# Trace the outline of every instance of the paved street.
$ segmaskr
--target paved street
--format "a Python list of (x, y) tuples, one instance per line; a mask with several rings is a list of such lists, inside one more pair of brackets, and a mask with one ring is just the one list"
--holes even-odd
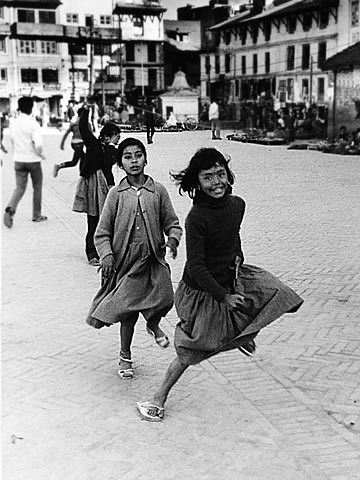
[[(146, 334), (142, 318), (137, 325), (133, 350), (135, 378), (128, 382), (117, 377), (118, 326), (96, 331), (84, 322), (91, 301), (99, 285), (99, 273), (87, 263), (84, 253), (85, 216), (71, 211), (78, 169), (60, 170), (57, 180), (52, 177), (52, 164), (71, 158), (70, 145), (63, 153), (59, 148), (62, 133), (48, 129), (45, 134), (47, 160), (44, 164), (43, 212), (50, 220), (40, 224), (31, 223), (31, 184), (19, 206), (13, 229), (2, 228), (2, 479), (8, 480), (360, 480), (360, 224), (359, 187), (360, 158), (324, 154), (312, 151), (289, 151), (284, 147), (266, 147), (227, 141), (211, 142), (209, 132), (158, 133), (149, 149), (147, 172), (166, 185), (182, 223), (190, 206), (190, 200), (178, 195), (176, 186), (169, 181), (168, 170), (183, 168), (199, 146), (214, 146), (232, 157), (231, 166), (237, 176), (234, 191), (247, 201), (247, 210), (241, 233), (246, 262), (268, 269), (294, 288), (306, 301), (298, 313), (285, 316), (260, 333), (258, 340), (258, 354), (251, 360), (236, 351), (222, 354), (187, 371), (168, 398), (164, 422), (156, 424), (141, 421), (136, 410), (136, 401), (148, 399), (159, 383), (174, 352), (173, 346), (162, 352)], [(8, 154), (2, 168), (2, 194), (3, 210), (14, 186), (13, 166)], [(183, 243), (176, 261), (170, 260), (175, 288), (180, 279), (185, 257)], [(177, 319), (173, 309), (162, 324), (172, 339)]]

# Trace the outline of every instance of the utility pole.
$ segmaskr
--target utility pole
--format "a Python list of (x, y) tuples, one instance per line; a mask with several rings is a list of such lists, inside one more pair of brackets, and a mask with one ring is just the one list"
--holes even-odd
[(71, 52), (70, 56), (71, 58), (71, 65), (72, 79), (72, 83), (71, 100), (73, 103), (75, 100), (75, 90), (76, 86), (75, 85), (75, 76), (74, 57), (74, 43), (72, 43), (70, 44)]
[(313, 82), (313, 58), (311, 55), (310, 62), (310, 77), (309, 94), (309, 103), (311, 106), (312, 102), (312, 98)]
[(93, 38), (94, 28), (94, 18), (92, 14), (90, 24), (89, 30), (90, 29), (89, 35), (90, 39), (90, 55), (89, 74), (89, 95), (93, 95), (93, 72), (94, 52)]
[(102, 106), (103, 110), (105, 106), (105, 97), (104, 80), (103, 53), (103, 48), (102, 37), (100, 33), (100, 47), (101, 71), (101, 79), (102, 97)]

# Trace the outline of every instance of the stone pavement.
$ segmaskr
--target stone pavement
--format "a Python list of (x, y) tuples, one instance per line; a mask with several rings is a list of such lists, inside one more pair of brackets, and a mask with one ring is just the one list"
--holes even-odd
[[(285, 147), (265, 147), (228, 141), (210, 142), (208, 132), (156, 133), (154, 145), (150, 145), (147, 172), (166, 185), (183, 223), (191, 201), (178, 195), (176, 187), (169, 181), (168, 170), (182, 168), (199, 146), (214, 146), (232, 157), (232, 167), (236, 175), (235, 192), (246, 199), (247, 211), (242, 230), (243, 245), (247, 262), (264, 267), (280, 277), (303, 296), (305, 303), (297, 314), (285, 316), (259, 334), (257, 356), (250, 360), (236, 351), (222, 354), (187, 371), (169, 397), (164, 422), (156, 424), (141, 421), (136, 410), (136, 401), (148, 399), (161, 380), (167, 365), (174, 355), (173, 347), (162, 352), (145, 333), (142, 318), (137, 325), (133, 349), (135, 378), (128, 382), (117, 377), (118, 330), (116, 326), (98, 331), (90, 328), (84, 321), (91, 300), (99, 285), (99, 274), (86, 261), (83, 252), (85, 217), (70, 210), (78, 174), (76, 169), (61, 170), (57, 179), (52, 179), (52, 164), (72, 155), (68, 144), (65, 154), (59, 150), (60, 133), (50, 130), (45, 133), (47, 161), (44, 165), (44, 213), (50, 217), (48, 222), (36, 225), (31, 222), (31, 185), (19, 206), (13, 229), (2, 228), (2, 477), (6, 480), (124, 480), (360, 480), (360, 352), (360, 292), (359, 157), (329, 156), (318, 152), (287, 151)], [(3, 209), (15, 185), (9, 156), (5, 156), (2, 171)], [(184, 261), (184, 242), (176, 262), (170, 260), (175, 288), (180, 277)], [(173, 309), (162, 323), (171, 337), (177, 320)]]

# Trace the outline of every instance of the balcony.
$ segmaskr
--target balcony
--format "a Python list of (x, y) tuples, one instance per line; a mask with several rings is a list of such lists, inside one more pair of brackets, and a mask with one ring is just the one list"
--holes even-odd
[(114, 28), (98, 27), (94, 27), (91, 32), (90, 27), (70, 26), (63, 26), (63, 41), (71, 43), (75, 40), (78, 42), (89, 43), (89, 39), (92, 38), (92, 43), (114, 43), (119, 42), (119, 33), (118, 29)]
[(13, 38), (30, 39), (39, 39), (56, 40), (63, 39), (63, 26), (59, 24), (28, 23), (18, 22), (11, 25), (11, 35)]

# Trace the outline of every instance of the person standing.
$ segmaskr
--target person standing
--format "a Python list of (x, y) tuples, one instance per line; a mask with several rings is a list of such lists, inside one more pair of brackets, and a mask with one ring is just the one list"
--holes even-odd
[(86, 153), (81, 160), (80, 165), (80, 178), (76, 190), (73, 206), (73, 211), (87, 214), (87, 232), (85, 240), (85, 251), (89, 264), (93, 266), (100, 266), (99, 257), (94, 242), (94, 235), (107, 194), (109, 190), (115, 183), (112, 168), (116, 160), (116, 150), (117, 144), (120, 138), (120, 128), (113, 123), (109, 122), (105, 124), (101, 130), (98, 139), (92, 132), (89, 125), (89, 113), (92, 107), (91, 99), (83, 105), (84, 110), (79, 121), (79, 127), (80, 133), (86, 147)]
[(75, 121), (70, 122), (69, 128), (65, 133), (61, 141), (60, 145), (60, 149), (64, 151), (65, 140), (72, 133), (71, 146), (74, 151), (72, 161), (63, 162), (59, 164), (55, 164), (53, 170), (53, 174), (54, 178), (56, 178), (60, 169), (65, 168), (76, 166), (85, 154), (83, 147), (84, 147), (84, 143), (82, 137), (80, 133), (79, 124), (80, 117), (84, 109), (79, 107)]
[(214, 98), (210, 105), (209, 110), (209, 118), (211, 126), (212, 138), (214, 140), (221, 140), (220, 133), (219, 107), (217, 102)]
[(159, 327), (159, 323), (172, 307), (174, 299), (169, 265), (165, 259), (165, 252), (168, 247), (172, 256), (176, 258), (178, 246), (182, 233), (178, 218), (174, 210), (168, 193), (164, 186), (144, 173), (144, 169), (147, 164), (147, 152), (142, 142), (135, 138), (125, 138), (118, 147), (118, 166), (123, 169), (126, 175), (117, 186), (111, 189), (106, 200), (95, 235), (95, 244), (100, 255), (103, 283), (93, 302), (86, 322), (95, 328), (100, 328), (120, 322), (120, 357), (118, 375), (124, 379), (133, 377), (131, 346), (135, 327), (140, 313), (144, 316), (146, 323), (146, 330), (160, 348), (167, 348), (170, 342), (163, 330)]
[(245, 200), (232, 194), (234, 176), (221, 152), (213, 148), (204, 148), (197, 151), (190, 161), (189, 166), (183, 171), (172, 175), (178, 183), (180, 194), (186, 192), (193, 201), (193, 205), (187, 217), (185, 225), (186, 237), (186, 264), (175, 294), (175, 307), (180, 320), (176, 327), (174, 340), (177, 357), (170, 364), (160, 387), (149, 401), (138, 402), (137, 407), (142, 418), (149, 421), (161, 421), (164, 416), (164, 406), (170, 391), (188, 367), (198, 363), (223, 351), (235, 349), (248, 356), (252, 356), (257, 348), (254, 339), (261, 329), (273, 322), (285, 313), (293, 313), (299, 309), (304, 301), (298, 294), (272, 274), (256, 266), (245, 264), (241, 245), (240, 230), (245, 211)]
[(147, 136), (147, 141), (148, 145), (153, 143), (153, 138), (155, 131), (155, 122), (154, 107), (152, 102), (149, 98), (146, 105), (145, 114), (145, 120)]
[(32, 97), (21, 97), (18, 101), (19, 116), (11, 121), (9, 130), (11, 143), (13, 150), (13, 156), (15, 169), (16, 187), (10, 200), (5, 210), (4, 219), (4, 224), (10, 229), (13, 225), (13, 218), (16, 212), (17, 206), (24, 194), (26, 190), (29, 173), (31, 178), (33, 187), (33, 199), (32, 222), (41, 222), (47, 220), (47, 217), (41, 214), (42, 191), (43, 175), (41, 161), (45, 159), (43, 151), (43, 142), (40, 125), (31, 117), (34, 101)]

